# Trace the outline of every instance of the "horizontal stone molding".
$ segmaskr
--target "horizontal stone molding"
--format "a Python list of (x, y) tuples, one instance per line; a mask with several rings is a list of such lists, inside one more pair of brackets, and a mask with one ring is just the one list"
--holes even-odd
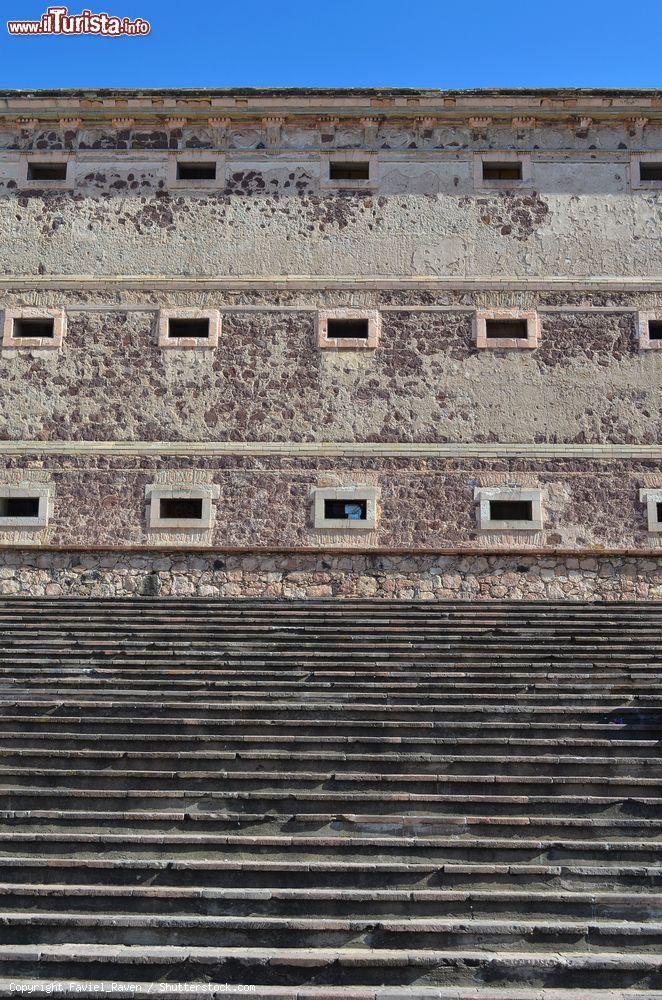
[(585, 291), (662, 292), (662, 274), (654, 276), (600, 275), (569, 278), (561, 275), (543, 275), (532, 277), (512, 275), (479, 275), (464, 277), (445, 275), (404, 275), (356, 274), (334, 275), (323, 274), (241, 275), (224, 276), (214, 275), (185, 276), (154, 273), (117, 275), (53, 274), (49, 275), (21, 274), (0, 276), (0, 291), (57, 290), (97, 290), (122, 289), (153, 291), (254, 291), (291, 289), (322, 291), (392, 290), (471, 291)]
[(204, 457), (233, 456), (358, 457), (507, 459), (514, 458), (540, 459), (635, 460), (662, 461), (662, 445), (630, 444), (433, 443), (341, 442), (199, 441), (50, 441), (0, 441), (0, 455), (60, 455), (167, 456)]
[[(641, 558), (658, 561), (662, 561), (662, 548), (594, 547), (571, 548), (542, 546), (533, 548), (529, 545), (495, 546), (418, 547), (414, 548), (354, 545), (345, 547), (339, 545), (295, 546), (206, 546), (203, 551), (197, 546), (184, 544), (177, 545), (176, 553), (206, 556), (242, 556), (301, 555), (318, 557), (347, 555), (367, 559), (374, 557), (466, 557), (519, 556), (536, 561), (542, 558), (601, 558), (606, 557)], [(96, 554), (105, 553), (128, 556), (161, 553), (173, 555), (172, 546), (160, 543), (122, 546), (102, 545), (33, 545), (25, 542), (18, 544), (0, 544), (0, 552), (7, 553), (23, 552), (68, 554), (89, 553)]]

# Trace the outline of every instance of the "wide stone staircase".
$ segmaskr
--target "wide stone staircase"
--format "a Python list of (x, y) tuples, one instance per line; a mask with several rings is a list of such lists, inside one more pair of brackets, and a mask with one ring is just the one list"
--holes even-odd
[(0, 600), (0, 996), (235, 997), (365, 1000), (388, 998), (662, 998), (662, 604), (291, 602), (266, 601), (25, 599)]

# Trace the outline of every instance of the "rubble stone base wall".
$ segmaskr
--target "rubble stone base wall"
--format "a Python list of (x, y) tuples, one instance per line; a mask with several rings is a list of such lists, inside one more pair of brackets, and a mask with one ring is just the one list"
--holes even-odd
[(325, 553), (259, 553), (253, 554), (130, 552), (62, 552), (9, 549), (0, 551), (0, 595), (10, 596), (173, 597), (318, 599), (323, 598), (366, 598), (407, 600), (627, 600), (662, 600), (662, 556), (552, 556), (528, 554), (468, 555), (404, 555)]

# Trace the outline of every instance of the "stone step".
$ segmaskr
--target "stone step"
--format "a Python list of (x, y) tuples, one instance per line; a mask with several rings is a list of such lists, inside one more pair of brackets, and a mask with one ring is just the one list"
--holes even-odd
[(235, 699), (273, 698), (279, 700), (314, 696), (342, 700), (365, 701), (375, 699), (416, 703), (421, 699), (454, 700), (459, 695), (484, 698), (496, 697), (501, 689), (504, 695), (545, 694), (555, 690), (571, 697), (598, 692), (598, 700), (606, 695), (619, 696), (653, 695), (662, 691), (662, 673), (654, 678), (580, 681), (573, 679), (566, 681), (551, 678), (539, 680), (529, 678), (519, 681), (494, 678), (478, 683), (462, 677), (434, 683), (394, 683), (375, 681), (349, 684), (339, 681), (317, 681), (309, 678), (304, 681), (226, 682), (222, 680), (195, 681), (172, 678), (152, 683), (122, 678), (106, 679), (81, 675), (63, 680), (57, 677), (52, 683), (41, 676), (30, 680), (0, 679), (0, 697), (3, 701), (9, 696), (32, 698), (76, 695), (97, 697), (164, 698), (175, 693), (179, 698), (228, 697)]
[(120, 738), (126, 735), (140, 737), (146, 734), (155, 739), (214, 739), (238, 733), (263, 738), (267, 735), (284, 739), (290, 736), (311, 736), (316, 741), (323, 733), (342, 737), (392, 738), (399, 741), (413, 738), (490, 735), (508, 739), (520, 735), (537, 738), (584, 738), (596, 736), (611, 745), (613, 737), (628, 744), (632, 740), (653, 740), (657, 745), (662, 737), (662, 725), (656, 713), (626, 710), (606, 713), (606, 720), (590, 722), (541, 721), (522, 712), (517, 719), (467, 721), (455, 718), (439, 720), (346, 719), (335, 717), (320, 719), (299, 717), (247, 719), (241, 717), (204, 719), (182, 714), (178, 719), (144, 714), (128, 716), (86, 714), (80, 715), (36, 714), (32, 716), (4, 712), (0, 717), (0, 733), (17, 731), (17, 726), (23, 734), (55, 734), (64, 729), (80, 736), (104, 736), (120, 730)]
[(3, 944), (61, 944), (147, 945), (213, 947), (222, 939), (225, 947), (248, 948), (257, 939), (270, 948), (296, 948), (441, 949), (459, 948), (485, 951), (527, 948), (539, 952), (551, 951), (564, 946), (590, 946), (594, 954), (619, 948), (655, 954), (662, 960), (662, 923), (599, 919), (594, 917), (589, 920), (551, 919), (524, 920), (414, 918), (368, 920), (356, 918), (350, 920), (304, 917), (185, 916), (153, 914), (113, 914), (0, 910)]
[[(4, 751), (0, 768), (0, 784), (10, 779), (20, 785), (40, 774), (58, 780), (69, 775), (103, 776), (113, 780), (121, 776), (157, 781), (166, 773), (169, 781), (172, 771), (192, 773), (197, 781), (213, 780), (222, 772), (239, 772), (256, 768), (263, 774), (282, 771), (285, 766), (289, 772), (301, 774), (327, 769), (340, 776), (349, 773), (428, 776), (447, 775), (482, 776), (490, 769), (502, 776), (536, 777), (541, 768), (558, 776), (620, 777), (624, 778), (645, 777), (662, 781), (662, 760), (658, 757), (628, 756), (593, 756), (541, 753), (537, 755), (513, 753), (454, 754), (395, 753), (387, 750), (382, 753), (346, 752), (321, 749), (316, 751), (265, 749), (185, 751), (44, 750)], [(53, 768), (44, 767), (52, 762)]]
[(439, 865), (418, 861), (401, 863), (390, 861), (313, 861), (288, 859), (280, 861), (261, 858), (220, 860), (180, 858), (161, 852), (158, 858), (103, 858), (97, 855), (90, 858), (75, 858), (62, 855), (10, 855), (0, 859), (0, 877), (4, 883), (26, 884), (36, 882), (44, 886), (55, 884), (113, 885), (135, 887), (143, 885), (181, 887), (203, 883), (206, 888), (324, 888), (405, 889), (424, 888), (492, 891), (496, 888), (512, 890), (531, 890), (554, 889), (590, 892), (623, 891), (637, 895), (662, 891), (662, 866), (577, 864), (540, 864), (448, 863)]
[(509, 836), (514, 842), (535, 837), (547, 840), (560, 833), (578, 840), (608, 839), (614, 842), (622, 840), (662, 841), (662, 815), (652, 819), (612, 818), (581, 818), (562, 816), (545, 816), (537, 820), (528, 816), (500, 816), (426, 815), (419, 812), (382, 814), (303, 812), (278, 814), (273, 812), (201, 811), (134, 810), (128, 811), (58, 809), (42, 810), (1, 810), (0, 819), (10, 831), (23, 831), (27, 835), (38, 832), (46, 825), (53, 831), (67, 832), (74, 830), (96, 833), (125, 833), (138, 834), (172, 830), (174, 824), (183, 823), (194, 834), (234, 831), (248, 833), (313, 833), (330, 836), (372, 834), (470, 837), (473, 841)]
[(441, 754), (445, 751), (458, 755), (475, 755), (477, 748), (487, 751), (495, 749), (515, 751), (520, 756), (537, 757), (542, 754), (558, 754), (587, 757), (662, 757), (662, 742), (658, 739), (610, 739), (569, 737), (559, 734), (554, 738), (539, 738), (522, 736), (448, 736), (422, 736), (356, 735), (281, 735), (269, 732), (264, 734), (186, 735), (179, 733), (146, 734), (127, 731), (116, 733), (53, 732), (44, 720), (41, 731), (28, 733), (18, 730), (0, 730), (0, 747), (5, 761), (13, 754), (27, 755), (28, 750), (57, 757), (69, 752), (170, 752), (173, 756), (187, 752), (225, 751), (238, 752), (268, 749), (310, 752), (311, 748), (352, 753), (369, 753), (381, 749), (387, 752), (397, 749), (402, 754)]
[(175, 798), (183, 802), (214, 799), (221, 782), (224, 794), (228, 791), (330, 790), (336, 792), (364, 790), (369, 783), (375, 791), (427, 794), (484, 794), (491, 792), (512, 796), (547, 795), (564, 795), (660, 797), (662, 786), (659, 778), (537, 775), (505, 776), (490, 774), (423, 774), (311, 771), (216, 770), (206, 777), (201, 772), (180, 770), (173, 772), (142, 771), (138, 772), (74, 770), (22, 769), (5, 769), (4, 780), (0, 780), (0, 793), (11, 794), (25, 803), (33, 790), (46, 784), (60, 796), (78, 791), (109, 795), (114, 791), (130, 795), (167, 801)]
[(340, 817), (352, 812), (378, 818), (396, 811), (403, 815), (418, 814), (434, 817), (440, 814), (471, 817), (484, 816), (508, 818), (524, 815), (534, 823), (544, 822), (546, 817), (570, 816), (574, 821), (586, 817), (662, 821), (662, 797), (630, 796), (551, 795), (447, 794), (370, 791), (328, 791), (281, 789), (246, 791), (217, 791), (203, 794), (171, 789), (159, 791), (104, 789), (96, 791), (88, 789), (61, 789), (54, 792), (53, 788), (33, 786), (28, 789), (0, 788), (0, 806), (11, 814), (20, 809), (104, 810), (116, 816), (120, 810), (147, 810), (157, 814), (165, 812), (182, 820), (199, 813), (232, 813), (239, 816), (259, 812), (289, 816), (326, 811)]
[(340, 975), (346, 985), (435, 986), (440, 978), (455, 985), (481, 986), (506, 981), (516, 986), (565, 986), (570, 979), (574, 988), (596, 990), (635, 986), (640, 989), (662, 987), (662, 956), (631, 951), (626, 954), (606, 950), (597, 955), (569, 949), (561, 956), (546, 952), (453, 949), (449, 951), (345, 948), (280, 949), (276, 955), (270, 948), (180, 947), (67, 944), (37, 945), (0, 945), (0, 974), (6, 976), (24, 975), (37, 961), (44, 977), (72, 974), (79, 978), (150, 982), (172, 976), (173, 967), (186, 963), (187, 979), (208, 978), (210, 972), (224, 983), (255, 984), (259, 986), (307, 984), (313, 979), (318, 986)]
[[(662, 992), (646, 990), (645, 997), (641, 991), (600, 989), (598, 995), (594, 989), (582, 990), (481, 987), (385, 987), (323, 986), (261, 986), (259, 988), (259, 1000), (651, 1000), (662, 997)], [(218, 1000), (234, 1000), (247, 997), (247, 988), (243, 985), (167, 981), (163, 983), (121, 983), (113, 981), (36, 980), (35, 979), (0, 979), (0, 997), (33, 996), (37, 998), (50, 998), (71, 993), (86, 1000), (108, 994), (121, 1000), (143, 1000), (147, 998), (170, 1000), (173, 996), (202, 997)], [(252, 990), (248, 995), (258, 996)]]
[(444, 863), (478, 862), (500, 864), (527, 863), (583, 863), (608, 867), (622, 863), (651, 866), (662, 864), (662, 842), (643, 839), (619, 839), (583, 840), (566, 836), (553, 839), (531, 838), (460, 838), (456, 836), (408, 836), (337, 832), (332, 835), (294, 833), (290, 835), (271, 833), (250, 834), (163, 832), (148, 833), (126, 832), (100, 833), (81, 831), (8, 832), (4, 829), (0, 834), (0, 854), (14, 854), (18, 848), (25, 854), (62, 853), (84, 857), (92, 853), (110, 857), (129, 852), (135, 856), (149, 856), (159, 850), (166, 850), (172, 855), (194, 857), (202, 853), (206, 858), (265, 858), (282, 861), (289, 857), (321, 861), (352, 858), (366, 863), (381, 860), (408, 862), (421, 861)]
[(614, 698), (601, 701), (588, 695), (572, 704), (558, 701), (550, 704), (538, 704), (521, 694), (510, 703), (495, 700), (483, 704), (475, 697), (465, 704), (441, 704), (391, 705), (377, 702), (369, 703), (302, 701), (281, 702), (269, 701), (237, 702), (216, 700), (203, 703), (175, 700), (142, 702), (128, 699), (123, 701), (65, 698), (57, 700), (4, 699), (13, 717), (55, 715), (66, 718), (95, 713), (99, 717), (128, 718), (145, 711), (146, 706), (166, 724), (192, 718), (210, 722), (235, 718), (243, 720), (259, 719), (262, 723), (312, 719), (317, 721), (342, 716), (343, 722), (359, 720), (373, 722), (387, 721), (392, 724), (402, 721), (477, 721), (485, 717), (507, 721), (526, 720), (600, 722), (632, 720), (636, 724), (659, 723), (662, 706), (659, 699), (639, 696), (635, 699)]
[[(503, 989), (490, 987), (352, 987), (260, 986), (260, 1000), (596, 1000), (596, 993), (592, 990), (537, 989)], [(85, 998), (97, 997), (106, 993), (123, 1000), (134, 998), (154, 997), (158, 1000), (170, 999), (178, 988), (182, 996), (210, 997), (214, 1000), (235, 1000), (246, 995), (246, 989), (243, 985), (178, 983), (126, 984), (93, 981), (75, 983), (75, 995)], [(54, 980), (43, 982), (32, 980), (0, 981), (0, 996), (33, 995), (37, 997), (50, 997), (72, 991), (68, 981)], [(641, 991), (600, 989), (599, 1000), (645, 1000)], [(645, 998), (662, 998), (662, 992), (646, 990)]]
[(228, 916), (293, 916), (379, 919), (383, 918), (452, 917), (490, 918), (497, 916), (507, 920), (542, 918), (579, 918), (659, 922), (662, 917), (662, 893), (535, 891), (498, 890), (394, 889), (318, 888), (311, 877), (310, 884), (300, 888), (263, 887), (211, 888), (207, 885), (177, 886), (139, 886), (56, 884), (0, 883), (0, 912), (64, 911), (81, 913)]

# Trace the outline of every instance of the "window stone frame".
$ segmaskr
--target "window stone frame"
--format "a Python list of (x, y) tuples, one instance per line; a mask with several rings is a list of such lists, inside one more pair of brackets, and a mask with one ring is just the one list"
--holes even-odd
[[(478, 190), (514, 190), (531, 189), (533, 185), (533, 171), (532, 158), (529, 152), (510, 150), (474, 151), (473, 158), (473, 166), (474, 188)], [(483, 179), (483, 162), (502, 163), (506, 164), (517, 162), (522, 164), (522, 177), (518, 179)]]
[[(221, 317), (219, 309), (204, 309), (189, 307), (179, 307), (177, 308), (160, 308), (158, 315), (158, 344), (161, 349), (176, 350), (209, 350), (217, 347), (221, 329)], [(170, 319), (209, 319), (209, 334), (207, 338), (189, 337), (170, 338), (168, 332)]]
[[(74, 186), (74, 176), (76, 161), (76, 153), (66, 150), (32, 150), (21, 154), (19, 161), (18, 170), (17, 186), (19, 190), (72, 190)], [(28, 177), (28, 166), (30, 162), (51, 163), (66, 162), (66, 176), (64, 180), (33, 180)]]
[[(212, 484), (203, 484), (187, 486), (181, 486), (157, 483), (145, 486), (147, 528), (151, 531), (201, 532), (212, 530), (215, 521), (216, 509), (214, 502), (220, 495), (220, 486)], [(160, 518), (160, 503), (161, 499), (202, 499), (202, 515), (200, 519), (188, 518)]]
[[(536, 309), (504, 308), (480, 309), (476, 310), (473, 317), (474, 337), (475, 346), (479, 349), (497, 349), (504, 350), (518, 349), (531, 350), (538, 347), (540, 336), (540, 317)], [(499, 320), (510, 321), (514, 320), (525, 321), (527, 325), (527, 338), (487, 338), (487, 320)]]
[[(312, 490), (311, 498), (312, 504), (312, 527), (318, 530), (328, 530), (337, 532), (352, 531), (370, 531), (376, 529), (379, 515), (378, 504), (381, 494), (379, 487), (367, 485), (351, 485), (343, 487), (317, 487)], [(351, 502), (366, 501), (366, 520), (355, 521), (341, 518), (326, 518), (324, 510), (326, 500), (337, 500)]]
[(662, 520), (658, 520), (657, 513), (657, 504), (662, 502), (662, 489), (641, 488), (639, 496), (641, 502), (647, 504), (647, 529), (650, 534), (658, 534), (662, 533)]
[[(168, 189), (181, 190), (210, 190), (225, 189), (225, 183), (226, 155), (213, 150), (197, 149), (193, 150), (175, 150), (168, 156), (166, 172), (166, 181)], [(216, 163), (216, 177), (212, 180), (190, 180), (177, 178), (177, 167), (178, 161), (185, 162)]]
[[(48, 351), (57, 350), (62, 348), (66, 332), (67, 323), (65, 310), (61, 308), (37, 307), (5, 308), (3, 319), (3, 328), (2, 347), (3, 351), (39, 351), (43, 350)], [(50, 319), (53, 318), (53, 337), (29, 337), (13, 338), (14, 320), (27, 319)]]
[(662, 322), (662, 309), (655, 311), (638, 311), (639, 348), (642, 350), (662, 350), (662, 339), (658, 340), (651, 340), (649, 334), (649, 321)]
[(649, 151), (645, 152), (632, 153), (630, 159), (630, 187), (635, 190), (645, 190), (662, 191), (662, 181), (650, 181), (642, 180), (640, 174), (640, 167), (641, 163), (651, 162), (662, 163), (662, 151), (658, 152), (654, 151)]
[[(520, 531), (535, 532), (544, 530), (544, 516), (542, 494), (541, 488), (531, 488), (511, 486), (500, 486), (496, 487), (474, 487), (474, 500), (476, 501), (477, 525), (479, 531), (497, 531), (501, 532)], [(507, 521), (501, 520), (493, 520), (490, 515), (490, 501), (509, 501), (532, 502), (532, 519)]]
[[(340, 149), (322, 153), (320, 157), (320, 188), (324, 191), (359, 191), (364, 190), (369, 191), (375, 189), (378, 184), (378, 171), (379, 163), (376, 153), (362, 149), (353, 149), (349, 150)], [(330, 164), (337, 161), (345, 163), (360, 162), (367, 162), (369, 167), (369, 179), (357, 179), (335, 180), (330, 179)]]
[[(317, 314), (317, 342), (319, 347), (323, 349), (344, 350), (356, 350), (377, 349), (381, 330), (381, 316), (379, 310), (347, 307), (319, 310)], [(368, 320), (368, 338), (327, 338), (328, 321), (336, 319), (359, 320), (364, 319)]]
[(0, 517), (0, 532), (38, 529), (47, 528), (51, 511), (51, 489), (48, 484), (40, 483), (21, 485), (0, 484), (0, 498), (27, 497), (36, 497), (40, 500), (37, 517)]

